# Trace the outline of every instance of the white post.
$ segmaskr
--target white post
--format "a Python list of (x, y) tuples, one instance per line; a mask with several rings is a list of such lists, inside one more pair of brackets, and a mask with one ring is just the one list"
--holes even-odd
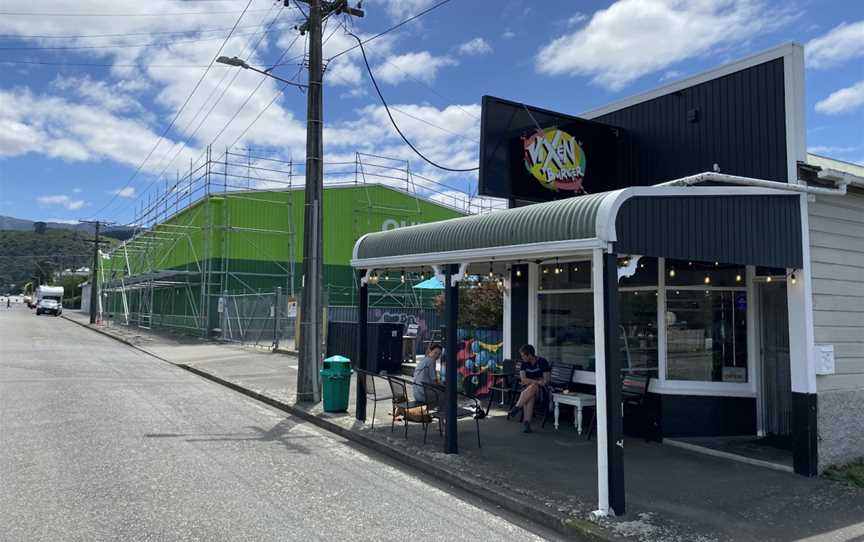
[(605, 330), (604, 325), (603, 276), (604, 270), (602, 249), (593, 249), (592, 254), (592, 277), (594, 312), (595, 375), (596, 387), (597, 462), (598, 498), (598, 509), (592, 513), (593, 518), (609, 516), (609, 479), (608, 448), (606, 394)]

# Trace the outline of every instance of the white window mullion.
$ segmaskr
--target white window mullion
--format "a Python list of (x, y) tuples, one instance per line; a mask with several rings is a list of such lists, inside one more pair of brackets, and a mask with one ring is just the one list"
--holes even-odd
[(666, 379), (667, 359), (667, 340), (666, 319), (665, 258), (658, 258), (658, 284), (657, 323), (658, 341), (657, 345), (658, 351), (658, 378), (661, 384), (665, 383)]

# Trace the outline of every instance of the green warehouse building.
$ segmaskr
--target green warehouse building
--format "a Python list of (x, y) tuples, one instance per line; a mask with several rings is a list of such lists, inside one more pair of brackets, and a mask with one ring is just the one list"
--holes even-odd
[[(122, 324), (166, 328), (195, 335), (233, 337), (247, 334), (248, 330), (272, 325), (274, 310), (284, 316), (283, 323), (292, 322), (303, 283), (302, 261), (304, 188), (264, 190), (223, 189), (215, 192), (209, 182), (199, 196), (188, 195), (188, 203), (181, 208), (182, 195), (164, 203), (160, 217), (112, 252), (100, 268), (102, 288), (101, 307), (102, 318)], [(466, 213), (400, 188), (382, 184), (352, 183), (325, 187), (323, 203), (324, 268), (325, 304), (333, 308), (355, 306), (356, 277), (349, 264), (355, 241), (364, 234), (453, 218)], [(394, 276), (379, 279), (373, 303), (383, 307), (429, 307), (435, 293), (411, 288), (421, 277)]]

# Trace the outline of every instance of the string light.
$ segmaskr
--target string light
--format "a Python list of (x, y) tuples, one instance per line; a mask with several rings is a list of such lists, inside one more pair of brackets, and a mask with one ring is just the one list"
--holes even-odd
[(494, 263), (490, 262), (490, 266), (488, 276), (490, 280), (493, 279), (494, 275), (493, 268), (493, 264)]
[(554, 270), (555, 275), (556, 274), (560, 274), (562, 270), (561, 269), (558, 263), (558, 259), (556, 257), (556, 262)]
[(742, 277), (741, 274), (737, 274), (735, 278), (736, 282), (740, 282), (742, 281)]
[(797, 283), (797, 279), (795, 274), (794, 271), (791, 274), (790, 278), (792, 284), (796, 284)]
[(548, 274), (548, 267), (544, 266), (542, 270), (543, 275), (544, 274)]
[(719, 266), (719, 262), (715, 261), (714, 264), (715, 267), (718, 267)]
[(710, 284), (711, 281), (710, 276), (706, 275), (704, 278), (704, 283), (706, 284)]
[(385, 270), (384, 279), (385, 281), (389, 281), (389, 270), (387, 270), (386, 272)]
[(674, 278), (676, 275), (675, 269), (673, 267), (669, 272), (669, 276)]
[(574, 266), (573, 269), (574, 272), (578, 272), (579, 270), (578, 266)]
[(516, 272), (516, 276), (517, 278), (521, 278), (522, 274), (521, 269), (521, 267), (517, 267)]
[(773, 280), (771, 276), (769, 275), (768, 277), (767, 275), (766, 282), (770, 282), (769, 283)]

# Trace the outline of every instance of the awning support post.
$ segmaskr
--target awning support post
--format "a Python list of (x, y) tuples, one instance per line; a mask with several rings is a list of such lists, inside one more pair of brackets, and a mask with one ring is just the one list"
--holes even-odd
[(457, 355), (458, 313), (459, 265), (452, 264), (446, 266), (445, 279), (446, 334), (445, 347), (446, 418), (445, 429), (444, 452), (448, 454), (458, 454), (457, 423)]
[[(359, 345), (356, 363), (358, 368), (364, 370), (368, 370), (368, 282), (368, 271), (358, 274), (359, 283), (358, 318)], [(366, 378), (362, 375), (357, 375), (356, 380), (356, 402), (355, 415), (357, 420), (365, 422), (366, 418)]]
[(591, 514), (596, 518), (625, 513), (623, 466), (623, 445), (620, 360), (618, 353), (618, 314), (617, 259), (614, 254), (605, 254), (602, 249), (595, 249), (592, 254), (592, 275), (594, 310), (595, 373), (596, 383), (597, 463), (598, 495), (598, 509)]

